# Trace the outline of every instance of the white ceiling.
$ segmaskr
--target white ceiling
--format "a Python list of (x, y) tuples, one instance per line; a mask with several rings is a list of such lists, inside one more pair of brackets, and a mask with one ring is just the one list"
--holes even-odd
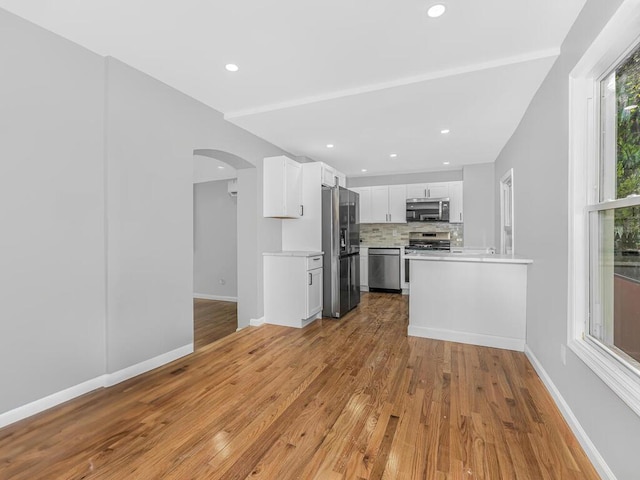
[[(424, 171), (444, 168), (442, 161), (451, 161), (449, 167), (493, 161), (516, 127), (535, 92), (549, 70), (563, 40), (586, 0), (441, 0), (449, 8), (442, 18), (430, 19), (425, 10), (437, 0), (325, 0), (321, 1), (277, 0), (268, 2), (255, 0), (145, 0), (0, 0), (0, 6), (101, 54), (113, 56), (223, 112), (226, 118), (296, 155), (323, 160), (350, 175), (392, 172)], [(226, 63), (237, 63), (241, 69), (234, 74), (223, 69)], [(452, 131), (445, 139), (439, 132), (445, 127)], [(336, 146), (330, 150), (324, 146), (329, 142)], [(388, 154), (399, 153), (392, 162)]]

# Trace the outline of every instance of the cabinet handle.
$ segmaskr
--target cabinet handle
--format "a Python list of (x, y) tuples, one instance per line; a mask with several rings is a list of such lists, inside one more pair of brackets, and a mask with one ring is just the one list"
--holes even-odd
[(430, 198), (430, 189), (427, 189), (427, 198)]
[(459, 216), (460, 221), (462, 221), (462, 214), (460, 211)]
[(389, 222), (393, 221), (392, 220), (392, 214), (389, 214)]
[(300, 205), (299, 212), (300, 210), (300, 216), (303, 216), (304, 214), (304, 209), (303, 205)]
[(309, 275), (309, 281), (308, 285), (313, 285), (312, 280), (312, 273), (307, 274)]

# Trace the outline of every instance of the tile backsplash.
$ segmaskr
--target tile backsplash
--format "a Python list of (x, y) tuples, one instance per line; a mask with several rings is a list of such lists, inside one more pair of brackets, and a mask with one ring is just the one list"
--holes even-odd
[(415, 222), (405, 224), (360, 224), (360, 240), (363, 245), (378, 246), (403, 246), (409, 244), (409, 232), (450, 232), (451, 247), (463, 247), (463, 224), (454, 224), (434, 222)]

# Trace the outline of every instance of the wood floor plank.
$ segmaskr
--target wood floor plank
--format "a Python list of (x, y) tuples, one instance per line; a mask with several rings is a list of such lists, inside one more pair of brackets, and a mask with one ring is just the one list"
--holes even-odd
[[(96, 391), (0, 430), (0, 480), (243, 479), (400, 480), (595, 479), (599, 478), (526, 357), (520, 353), (412, 337), (407, 337), (407, 296), (368, 292), (357, 309), (340, 319), (322, 319), (301, 330), (269, 325), (231, 331), (224, 337), (198, 344), (196, 353), (116, 386)], [(235, 314), (235, 306), (204, 303), (194, 306), (196, 314), (224, 320)], [(195, 330), (205, 338), (213, 338), (215, 327), (206, 323)], [(223, 321), (229, 331), (232, 321)]]

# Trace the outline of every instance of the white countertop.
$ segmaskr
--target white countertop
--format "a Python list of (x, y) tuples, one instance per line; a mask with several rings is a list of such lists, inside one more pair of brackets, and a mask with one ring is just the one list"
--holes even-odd
[(280, 256), (301, 257), (312, 257), (316, 256), (323, 255), (323, 251), (281, 251), (279, 252), (264, 252), (262, 256)]
[(475, 254), (465, 253), (453, 253), (438, 251), (440, 252), (422, 252), (405, 255), (405, 259), (413, 260), (430, 261), (468, 262), (497, 263), (522, 264), (530, 264), (534, 262), (530, 259), (510, 255), (479, 253)]

